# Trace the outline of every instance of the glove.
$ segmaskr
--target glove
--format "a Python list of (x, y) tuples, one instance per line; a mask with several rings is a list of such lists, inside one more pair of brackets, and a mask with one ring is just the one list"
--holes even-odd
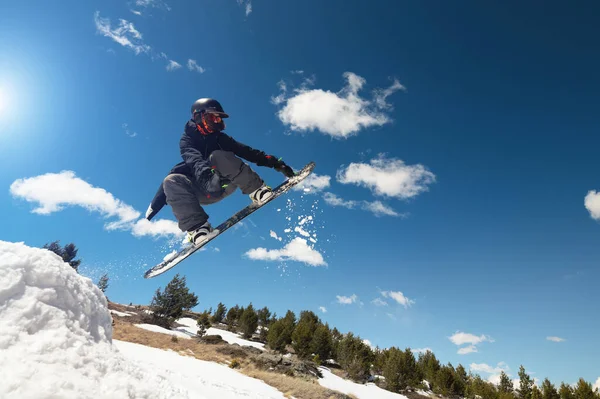
[(287, 165), (282, 161), (279, 161), (277, 165), (273, 168), (277, 171), (284, 174), (286, 177), (290, 178), (295, 176), (296, 175), (292, 168)]
[(223, 194), (224, 190), (222, 186), (220, 176), (216, 173), (209, 173), (211, 174), (206, 174), (205, 178), (202, 185), (203, 188), (208, 197), (219, 197)]

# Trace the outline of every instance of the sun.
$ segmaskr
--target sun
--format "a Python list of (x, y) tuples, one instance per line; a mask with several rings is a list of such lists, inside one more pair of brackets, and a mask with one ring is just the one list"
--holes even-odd
[(8, 99), (7, 97), (8, 95), (3, 87), (0, 86), (0, 115), (3, 114), (8, 105)]

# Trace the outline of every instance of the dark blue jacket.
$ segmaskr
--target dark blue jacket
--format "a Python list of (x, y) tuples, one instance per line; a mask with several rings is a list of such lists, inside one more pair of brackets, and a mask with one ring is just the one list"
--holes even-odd
[[(192, 181), (203, 181), (212, 175), (209, 159), (210, 154), (216, 150), (221, 150), (233, 152), (237, 156), (242, 158), (259, 166), (264, 166), (268, 164), (268, 160), (267, 155), (263, 152), (252, 148), (235, 140), (230, 136), (223, 132), (204, 135), (199, 132), (197, 126), (193, 120), (189, 120), (186, 125), (184, 132), (180, 140), (180, 151), (183, 161), (172, 168), (170, 174), (174, 173), (183, 174), (191, 178)], [(166, 204), (166, 196), (161, 183), (156, 193), (146, 214), (146, 219), (151, 220)]]

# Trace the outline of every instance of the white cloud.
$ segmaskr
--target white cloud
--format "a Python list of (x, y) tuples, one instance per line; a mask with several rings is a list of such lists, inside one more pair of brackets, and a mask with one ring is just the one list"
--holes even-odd
[(134, 14), (140, 16), (143, 14), (139, 11), (135, 10), (129, 10)]
[(463, 347), (458, 349), (457, 353), (461, 355), (478, 352), (477, 347), (474, 345), (468, 345), (470, 346)]
[(395, 211), (389, 206), (384, 204), (380, 201), (375, 201), (371, 202), (365, 201), (362, 206), (364, 210), (366, 210), (372, 213), (377, 217), (386, 216), (390, 216), (397, 217), (401, 215)]
[(450, 341), (456, 345), (460, 346), (466, 344), (477, 345), (484, 342), (495, 342), (491, 337), (484, 335), (477, 336), (473, 334), (461, 332), (457, 332), (450, 337), (449, 336)]
[(252, 11), (252, 7), (251, 0), (237, 0), (237, 1), (239, 5), (244, 7), (245, 11), (245, 15), (248, 16)]
[(131, 225), (131, 231), (133, 235), (139, 237), (143, 236), (162, 237), (184, 237), (185, 233), (180, 230), (177, 223), (175, 221), (164, 219), (160, 219), (149, 221), (146, 219), (140, 219)]
[(139, 7), (165, 8), (168, 12), (172, 9), (166, 3), (161, 0), (136, 0), (135, 5)]
[(388, 206), (379, 201), (375, 201), (371, 202), (367, 201), (345, 200), (330, 192), (324, 192), (323, 197), (326, 203), (331, 206), (337, 206), (344, 207), (348, 209), (354, 209), (359, 208), (373, 213), (376, 217), (387, 216), (392, 216), (396, 217), (405, 216), (398, 213)]
[(431, 348), (427, 347), (423, 348), (421, 348), (411, 349), (412, 352), (418, 354), (425, 353), (429, 351), (429, 352), (433, 352)]
[(363, 343), (370, 347), (373, 350), (377, 349), (376, 348), (371, 342), (371, 341), (367, 339), (363, 339)]
[(173, 60), (169, 60), (168, 64), (166, 68), (167, 71), (173, 71), (177, 69), (181, 68), (181, 64)]
[(377, 298), (373, 300), (372, 303), (377, 306), (388, 306), (388, 303), (380, 298)]
[(318, 175), (312, 172), (307, 178), (297, 185), (293, 187), (293, 190), (302, 191), (308, 194), (314, 194), (322, 191), (330, 186), (331, 176), (325, 175)]
[(326, 203), (332, 206), (339, 206), (351, 209), (355, 208), (359, 203), (358, 201), (353, 201), (351, 200), (347, 201), (330, 192), (326, 192), (323, 196)]
[(598, 389), (600, 392), (600, 376), (596, 381), (593, 386), (593, 389)]
[(270, 237), (271, 237), (279, 241), (282, 241), (282, 237), (279, 237), (276, 232), (275, 232), (272, 230), (270, 230)]
[(376, 195), (391, 197), (401, 199), (408, 199), (414, 197), (423, 192), (428, 190), (428, 185), (435, 182), (435, 175), (424, 166), (419, 164), (413, 165), (406, 165), (402, 160), (393, 158), (386, 158), (381, 154), (376, 158), (371, 160), (369, 164), (363, 163), (352, 163), (346, 167), (338, 170), (336, 177), (339, 182), (345, 184), (352, 184), (367, 187)]
[(187, 67), (190, 71), (194, 71), (199, 73), (203, 73), (207, 70), (197, 64), (196, 60), (190, 59), (188, 59), (187, 66)]
[(59, 173), (50, 173), (30, 178), (15, 180), (10, 187), (10, 191), (13, 196), (24, 199), (29, 202), (38, 203), (39, 207), (35, 208), (32, 212), (46, 215), (59, 211), (68, 206), (80, 206), (89, 210), (98, 212), (106, 217), (116, 217), (117, 221), (110, 222), (105, 227), (110, 230), (122, 228), (139, 217), (140, 213), (130, 206), (117, 199), (110, 193), (100, 188), (94, 187), (78, 177), (71, 171), (63, 171)]
[(399, 291), (382, 291), (381, 293), (384, 297), (393, 299), (394, 300), (398, 303), (406, 308), (407, 308), (414, 304), (416, 302), (406, 297), (405, 297), (403, 293)]
[(312, 131), (316, 130), (336, 138), (345, 138), (358, 134), (359, 130), (375, 126), (381, 126), (390, 122), (391, 118), (383, 111), (389, 111), (392, 107), (384, 101), (390, 95), (403, 87), (396, 80), (388, 89), (380, 90), (375, 90), (374, 99), (368, 100), (360, 97), (359, 92), (366, 83), (365, 79), (351, 72), (347, 72), (343, 74), (346, 81), (346, 86), (336, 93), (319, 89), (308, 89), (310, 85), (314, 84), (314, 78), (305, 80), (299, 89), (296, 89), (293, 96), (287, 97), (287, 89), (284, 84), (282, 93), (272, 98), (272, 102), (279, 105), (286, 103), (278, 113), (279, 120), (294, 131)]
[(98, 10), (94, 15), (94, 19), (97, 33), (102, 34), (102, 35), (111, 39), (122, 46), (132, 49), (137, 54), (146, 53), (150, 53), (151, 47), (143, 42), (141, 33), (135, 29), (133, 23), (120, 18), (118, 27), (112, 29), (110, 19), (106, 18), (101, 18)]
[(353, 294), (354, 295), (348, 296), (350, 297), (337, 295), (336, 298), (337, 298), (337, 302), (341, 304), (349, 304), (356, 303), (358, 299), (357, 295)]
[(501, 362), (496, 366), (494, 367), (484, 363), (477, 364), (472, 362), (470, 365), (470, 370), (475, 373), (494, 374), (500, 374), (502, 371), (507, 372), (509, 369), (505, 362)]
[(451, 342), (458, 346), (467, 345), (467, 346), (458, 349), (458, 354), (463, 355), (471, 353), (478, 352), (477, 344), (478, 345), (484, 342), (495, 342), (491, 337), (484, 335), (478, 336), (473, 334), (461, 332), (458, 331), (449, 338)]
[(546, 339), (553, 342), (561, 342), (565, 341), (565, 339), (560, 337), (554, 336), (547, 336)]
[(183, 235), (174, 221), (161, 219), (150, 222), (145, 219), (135, 220), (140, 217), (140, 212), (116, 198), (112, 194), (101, 188), (95, 187), (77, 177), (74, 171), (63, 171), (59, 173), (50, 173), (30, 178), (15, 180), (10, 187), (10, 193), (15, 197), (20, 198), (39, 205), (32, 212), (45, 215), (60, 211), (69, 206), (78, 206), (98, 213), (107, 218), (116, 218), (115, 221), (108, 222), (104, 227), (108, 230), (120, 229), (124, 230), (129, 229), (134, 236), (150, 236), (154, 237), (165, 236), (179, 237)]
[(326, 266), (327, 264), (320, 253), (312, 247), (307, 244), (307, 240), (297, 237), (280, 249), (276, 250), (270, 250), (263, 248), (257, 248), (247, 251), (245, 255), (251, 259), (255, 260), (278, 261), (296, 261), (305, 263), (314, 266)]
[(322, 313), (326, 313), (327, 311), (327, 310), (324, 306), (320, 306), (319, 308)]
[(137, 136), (137, 132), (133, 131), (130, 131), (129, 127), (127, 123), (123, 123), (122, 126), (122, 127), (124, 130), (126, 135), (132, 138)]
[(589, 212), (591, 217), (596, 220), (600, 221), (600, 192), (595, 191), (591, 190), (593, 191), (589, 191), (585, 198), (584, 203), (586, 208)]

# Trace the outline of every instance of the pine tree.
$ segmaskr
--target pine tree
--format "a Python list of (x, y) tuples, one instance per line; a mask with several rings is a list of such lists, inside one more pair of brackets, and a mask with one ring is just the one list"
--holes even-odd
[(410, 348), (406, 348), (404, 352), (403, 362), (402, 367), (402, 371), (405, 377), (405, 381), (406, 385), (410, 387), (415, 388), (421, 383), (422, 379), (422, 375), (417, 365), (417, 363), (413, 353)]
[(427, 350), (425, 353), (421, 353), (418, 361), (418, 365), (422, 373), (423, 373), (424, 379), (428, 381), (432, 387), (436, 378), (437, 373), (441, 367), (439, 362), (436, 357), (431, 351)]
[(583, 378), (579, 378), (577, 385), (574, 390), (574, 395), (575, 399), (596, 399), (596, 396), (592, 387), (591, 383), (586, 382)]
[(518, 391), (520, 399), (531, 399), (532, 392), (533, 382), (529, 375), (526, 373), (525, 368), (521, 365), (518, 373), (520, 381), (519, 382), (519, 389)]
[(452, 365), (449, 364), (441, 366), (441, 367), (436, 376), (434, 387), (435, 387), (434, 392), (438, 393), (444, 396), (450, 396), (455, 394), (455, 371)]
[(104, 294), (109, 285), (108, 282), (109, 281), (108, 274), (104, 274), (99, 280), (97, 285), (100, 290), (101, 290)]
[(227, 313), (226, 316), (226, 324), (228, 325), (228, 329), (233, 331), (234, 330), (238, 320), (241, 315), (240, 311), (241, 311), (240, 307), (236, 304), (235, 306), (230, 308)]
[(560, 397), (555, 387), (550, 381), (547, 377), (543, 382), (542, 385), (542, 399), (560, 399)]
[(186, 284), (186, 277), (180, 277), (178, 273), (167, 285), (162, 293), (158, 288), (153, 298), (150, 307), (153, 313), (152, 319), (155, 323), (166, 327), (170, 327), (174, 321), (182, 316), (184, 310), (189, 310), (198, 304), (198, 300), (197, 296), (190, 292)]
[(210, 309), (209, 311), (205, 311), (200, 314), (197, 321), (198, 329), (197, 335), (200, 337), (204, 336), (206, 332), (211, 326), (211, 321)]
[(311, 349), (312, 353), (318, 355), (323, 362), (331, 357), (332, 345), (332, 340), (331, 333), (327, 325), (320, 324), (316, 329), (311, 343)]
[(468, 382), (468, 376), (466, 370), (460, 363), (455, 370), (455, 392), (457, 396), (464, 397), (465, 393)]
[(531, 393), (531, 399), (542, 399), (542, 393), (539, 388), (535, 385), (533, 385)]
[(360, 337), (356, 337), (350, 332), (341, 339), (338, 346), (338, 361), (343, 369), (347, 372), (349, 377), (353, 380), (361, 382), (365, 382), (369, 374), (370, 366), (374, 358), (373, 354), (369, 346), (364, 343)]
[(258, 317), (254, 309), (252, 304), (250, 303), (248, 307), (244, 309), (244, 311), (240, 318), (240, 327), (242, 331), (243, 337), (247, 339), (252, 337), (258, 326)]
[(562, 381), (559, 391), (560, 399), (575, 399), (574, 392), (573, 388), (563, 382)]
[(504, 370), (502, 370), (500, 376), (500, 382), (498, 388), (499, 391), (505, 393), (512, 393), (514, 389), (512, 381), (511, 381), (509, 376), (506, 374)]
[(64, 262), (67, 262), (77, 272), (80, 265), (82, 260), (76, 260), (78, 250), (73, 243), (68, 244), (61, 248), (60, 245), (60, 241), (55, 241), (51, 243), (47, 243), (42, 247), (55, 253), (62, 258)]
[(284, 352), (287, 345), (291, 344), (292, 340), (292, 334), (295, 328), (295, 315), (292, 311), (288, 310), (285, 317), (282, 318), (271, 324), (267, 336), (267, 342), (270, 348), (277, 351)]
[(386, 389), (392, 392), (398, 392), (406, 387), (402, 383), (401, 372), (404, 353), (396, 347), (391, 347), (386, 351), (385, 359), (385, 363), (383, 367), (383, 374), (386, 384)]
[(292, 345), (297, 355), (302, 358), (308, 358), (311, 354), (311, 346), (316, 328), (320, 323), (318, 316), (311, 311), (302, 311), (300, 318), (292, 334)]
[(215, 324), (221, 323), (225, 317), (227, 309), (223, 303), (219, 302), (219, 303), (216, 310), (212, 316), (211, 321)]
[(268, 330), (269, 325), (271, 321), (271, 312), (266, 306), (261, 309), (257, 311), (259, 325), (260, 327), (259, 338), (262, 342), (266, 342)]

